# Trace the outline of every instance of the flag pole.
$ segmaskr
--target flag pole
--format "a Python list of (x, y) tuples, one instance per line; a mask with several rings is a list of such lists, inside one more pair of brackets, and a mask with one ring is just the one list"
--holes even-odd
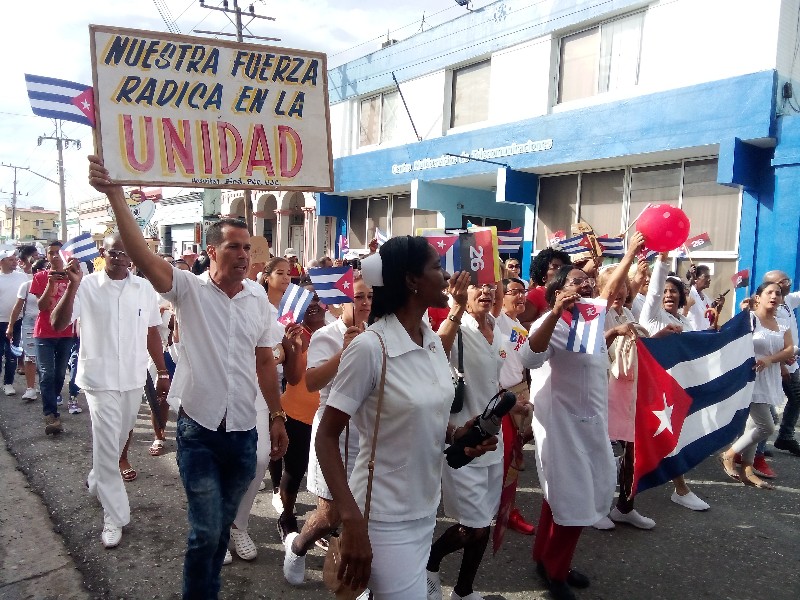
[(694, 262), (693, 261), (687, 245), (684, 243), (682, 246), (690, 263), (691, 266), (695, 266)]
[(629, 231), (642, 215), (643, 214), (645, 210), (651, 206), (651, 203), (648, 203), (642, 210), (636, 218), (632, 221), (631, 221), (626, 229), (620, 233), (618, 237), (622, 237), (626, 235), (628, 231)]

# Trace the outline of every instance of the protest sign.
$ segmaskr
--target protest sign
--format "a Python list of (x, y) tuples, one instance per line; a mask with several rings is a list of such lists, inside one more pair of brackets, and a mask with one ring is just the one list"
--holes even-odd
[(91, 25), (90, 32), (96, 118), (95, 145), (114, 181), (124, 185), (153, 185), (209, 188), (332, 191), (333, 181), (327, 85), (326, 55), (320, 53), (164, 33)]

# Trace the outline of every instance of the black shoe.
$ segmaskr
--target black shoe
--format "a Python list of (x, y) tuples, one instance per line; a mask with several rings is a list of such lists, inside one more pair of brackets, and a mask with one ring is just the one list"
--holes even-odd
[(774, 443), (774, 447), (781, 450), (784, 450), (796, 456), (800, 456), (800, 444), (797, 440), (793, 439), (784, 439), (778, 438)]
[(277, 528), (282, 544), (289, 533), (299, 533), (297, 518), (293, 515), (286, 518), (280, 517), (277, 522)]
[(577, 600), (577, 598), (567, 582), (550, 580), (547, 585), (549, 591), (553, 600)]
[(764, 456), (768, 458), (772, 458), (773, 457), (773, 453), (771, 450), (767, 449), (765, 449), (763, 453)]
[(547, 584), (550, 582), (549, 578), (544, 567), (543, 563), (539, 562), (535, 562), (535, 569), (540, 578)]
[(575, 569), (570, 569), (570, 570), (567, 576), (566, 582), (571, 586), (578, 589), (584, 589), (589, 587), (590, 583), (589, 577)]

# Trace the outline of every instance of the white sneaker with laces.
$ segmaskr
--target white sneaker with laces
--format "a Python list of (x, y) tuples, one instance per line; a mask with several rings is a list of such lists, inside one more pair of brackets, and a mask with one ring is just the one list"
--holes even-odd
[(122, 528), (115, 525), (109, 522), (105, 522), (101, 536), (102, 543), (106, 549), (115, 547), (120, 543), (122, 535)]
[(439, 572), (431, 572), (426, 569), (427, 585), (427, 600), (442, 600), (442, 590)]
[(279, 492), (273, 491), (271, 503), (274, 509), (279, 516), (283, 514), (283, 504)]
[(615, 523), (607, 516), (603, 516), (599, 521), (595, 523), (592, 527), (598, 530), (611, 530), (615, 529)]
[(710, 505), (705, 502), (690, 491), (688, 494), (682, 496), (677, 494), (677, 491), (672, 493), (671, 500), (675, 503), (695, 511), (704, 511), (709, 509)]
[(257, 556), (257, 550), (256, 546), (246, 530), (231, 528), (230, 531), (230, 537), (234, 544), (234, 548), (238, 556), (242, 559), (248, 561), (255, 559)]
[(3, 387), (4, 392), (6, 396), (12, 396), (16, 394), (15, 388), (14, 388), (12, 384), (5, 384)]
[(643, 516), (634, 509), (633, 509), (628, 513), (623, 513), (615, 507), (612, 510), (609, 517), (612, 521), (617, 522), (626, 523), (638, 528), (648, 530), (655, 527), (655, 521), (649, 518)]
[(27, 400), (35, 400), (37, 397), (37, 390), (34, 388), (27, 388), (23, 395), (22, 394), (22, 399)]
[(233, 560), (232, 557), (230, 550), (226, 550), (226, 553), (223, 561), (223, 565), (227, 565), (231, 564)]
[(298, 586), (304, 584), (305, 572), (305, 555), (299, 556), (292, 551), (292, 542), (300, 535), (294, 531), (286, 536), (284, 543), (285, 554), (283, 565), (283, 571), (286, 581), (293, 586)]

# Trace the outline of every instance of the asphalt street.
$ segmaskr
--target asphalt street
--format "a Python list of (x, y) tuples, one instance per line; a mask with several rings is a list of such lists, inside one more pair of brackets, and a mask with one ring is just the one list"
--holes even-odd
[[(18, 376), (16, 397), (0, 396), (0, 430), (8, 448), (0, 463), (3, 497), (0, 510), (0, 598), (179, 598), (187, 526), (184, 494), (175, 462), (174, 419), (170, 427), (166, 454), (153, 458), (147, 453), (152, 437), (147, 406), (143, 403), (128, 456), (139, 477), (127, 485), (133, 517), (118, 547), (107, 551), (101, 544), (102, 509), (83, 487), (91, 462), (90, 418), (82, 397), (83, 415), (63, 414), (64, 433), (45, 437), (40, 401), (25, 403), (20, 396), (25, 387)], [(637, 497), (637, 509), (658, 523), (651, 532), (620, 525), (613, 531), (585, 530), (573, 564), (591, 577), (591, 588), (577, 593), (580, 600), (679, 599), (794, 600), (800, 596), (800, 459), (777, 451), (771, 463), (778, 474), (776, 491), (756, 490), (728, 480), (713, 456), (687, 475), (689, 485), (713, 507), (702, 514), (672, 504), (668, 487), (648, 491)], [(283, 548), (279, 541), (270, 492), (258, 494), (249, 530), (258, 548), (258, 558), (250, 563), (234, 558), (233, 564), (223, 568), (223, 598), (309, 599), (330, 597), (321, 582), (322, 552), (314, 548), (307, 558), (307, 584), (297, 589), (286, 584), (282, 575)], [(508, 531), (503, 549), (494, 557), (489, 549), (476, 579), (476, 589), (488, 600), (514, 600), (548, 598), (543, 585), (531, 568), (531, 538)], [(532, 450), (526, 450), (528, 469), (522, 474), (517, 504), (528, 518), (537, 521), (541, 501)], [(441, 570), (446, 600), (457, 575), (460, 557), (456, 554), (445, 559)], [(312, 496), (302, 492), (297, 508), (300, 519), (312, 508)], [(436, 533), (453, 523), (441, 514)]]

